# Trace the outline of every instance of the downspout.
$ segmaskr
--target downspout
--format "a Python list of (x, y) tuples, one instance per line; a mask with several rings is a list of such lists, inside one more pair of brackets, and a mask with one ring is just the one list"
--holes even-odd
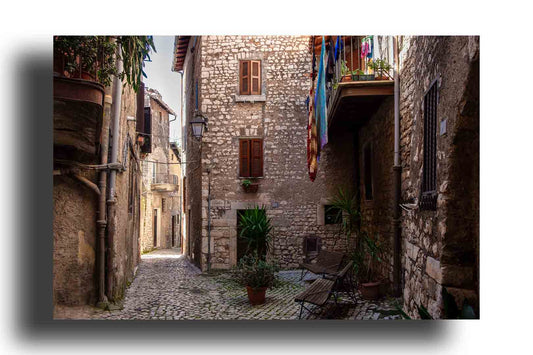
[[(106, 290), (108, 298), (112, 299), (111, 291), (113, 284), (112, 274), (114, 254), (113, 249), (116, 227), (116, 193), (115, 189), (117, 170), (111, 170), (109, 178), (109, 186), (107, 199), (108, 217), (107, 240), (107, 256), (106, 254), (107, 269)], [(110, 163), (118, 163), (119, 139), (120, 130), (119, 128), (121, 108), (122, 88), (122, 83), (118, 76), (115, 76), (113, 82), (113, 103), (111, 115), (112, 125), (111, 150)], [(119, 42), (117, 48), (116, 65), (117, 73), (123, 72), (123, 63), (120, 57), (121, 47)]]
[(208, 243), (207, 264), (207, 271), (210, 272), (211, 266), (211, 212), (211, 176), (210, 178), (211, 169), (209, 168), (207, 169), (208, 177), (208, 229)]
[(400, 114), (399, 110), (400, 90), (400, 85), (398, 45), (398, 37), (394, 35), (393, 39), (394, 61), (394, 146), (394, 163), (393, 170), (394, 176), (393, 180), (394, 196), (393, 221), (393, 231), (394, 239), (393, 244), (394, 248), (393, 261), (393, 292), (396, 297), (401, 296), (401, 259), (400, 255), (401, 251), (401, 227), (400, 223), (401, 211), (400, 207), (401, 191), (401, 175), (400, 152)]
[[(100, 192), (98, 206), (97, 226), (98, 230), (97, 239), (97, 272), (98, 294), (97, 307), (102, 308), (107, 308), (108, 304), (108, 300), (106, 296), (105, 279), (105, 242), (107, 221), (106, 216), (106, 204), (107, 174), (107, 169), (102, 169), (99, 173), (99, 188)], [(105, 166), (108, 162), (109, 133), (112, 99), (112, 88), (109, 86), (105, 88), (104, 109), (102, 130), (101, 159), (101, 164)]]

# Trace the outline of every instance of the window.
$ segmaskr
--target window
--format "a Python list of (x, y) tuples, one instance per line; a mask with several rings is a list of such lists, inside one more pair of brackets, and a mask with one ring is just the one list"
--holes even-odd
[(331, 224), (337, 224), (341, 222), (342, 215), (340, 209), (336, 208), (331, 205), (324, 205), (324, 222), (326, 225)]
[(263, 139), (240, 139), (239, 144), (239, 177), (263, 177)]
[(437, 141), (437, 106), (438, 102), (437, 81), (435, 80), (426, 93), (424, 97), (423, 107), (424, 113), (424, 131), (423, 162), (422, 185), (421, 191), (420, 208), (423, 210), (436, 210), (437, 193), (436, 188), (437, 181), (436, 177)]
[(372, 153), (371, 144), (367, 143), (363, 149), (363, 162), (364, 180), (364, 184), (365, 200), (372, 200), (373, 198), (372, 170)]
[(261, 61), (251, 60), (245, 61), (240, 61), (239, 76), (240, 95), (261, 95)]
[(321, 247), (321, 240), (319, 237), (315, 236), (306, 236), (304, 239), (304, 246), (303, 244), (304, 251), (304, 255), (305, 255), (307, 259), (312, 258), (317, 256), (320, 251)]

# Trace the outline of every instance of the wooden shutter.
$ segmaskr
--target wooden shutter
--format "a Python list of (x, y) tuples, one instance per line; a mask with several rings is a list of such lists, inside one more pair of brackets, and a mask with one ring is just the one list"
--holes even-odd
[(139, 132), (144, 133), (144, 104), (145, 86), (143, 82), (141, 82), (139, 88), (137, 92), (137, 99), (136, 120), (136, 132)]
[(250, 61), (241, 61), (240, 64), (240, 94), (243, 95), (249, 95), (250, 93)]
[(251, 139), (251, 177), (259, 177), (263, 176), (263, 148), (261, 139)]
[(146, 107), (145, 109), (144, 107), (144, 143), (142, 147), (141, 146), (141, 151), (144, 153), (151, 153), (152, 151), (152, 141), (151, 137), (152, 129), (152, 120), (150, 107)]
[(251, 94), (254, 95), (260, 95), (261, 93), (261, 68), (260, 61), (251, 61)]
[(250, 177), (250, 140), (246, 139), (243, 139), (239, 141), (240, 146), (239, 149), (239, 165), (240, 163), (239, 175), (242, 177)]

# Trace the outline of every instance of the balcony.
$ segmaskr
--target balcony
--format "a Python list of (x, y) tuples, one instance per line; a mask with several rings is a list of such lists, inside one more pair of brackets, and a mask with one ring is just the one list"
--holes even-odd
[(179, 186), (179, 180), (177, 175), (160, 173), (152, 175), (151, 184), (151, 190), (161, 192), (170, 192), (177, 191)]
[(54, 74), (53, 78), (54, 114), (54, 145), (56, 152), (66, 158), (77, 160), (93, 159), (97, 155), (100, 142), (104, 97), (104, 88), (100, 74), (104, 61), (110, 54), (101, 50), (105, 39), (100, 37), (90, 36), (55, 36), (54, 41)]
[[(388, 36), (324, 36), (326, 40), (326, 58), (333, 58), (326, 70), (326, 94), (328, 125), (330, 130), (333, 126), (343, 129), (349, 129), (362, 124), (377, 110), (384, 99), (394, 94), (394, 86), (392, 66), (392, 37)], [(313, 41), (314, 52), (317, 57), (316, 69), (318, 67), (322, 41), (322, 36), (314, 36)], [(328, 51), (333, 51), (331, 55)]]

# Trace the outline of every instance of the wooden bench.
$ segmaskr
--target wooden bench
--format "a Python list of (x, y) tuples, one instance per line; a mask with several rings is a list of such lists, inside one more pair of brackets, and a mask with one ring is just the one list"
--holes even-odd
[(322, 250), (314, 260), (316, 262), (302, 263), (298, 264), (302, 270), (301, 276), (300, 280), (302, 280), (306, 272), (310, 271), (316, 274), (322, 275), (329, 274), (334, 274), (338, 272), (344, 258), (344, 254), (343, 253), (327, 251), (328, 250)]
[(336, 305), (338, 297), (337, 292), (339, 290), (338, 286), (344, 284), (344, 279), (353, 266), (353, 262), (349, 262), (340, 272), (336, 273), (332, 279), (321, 278), (317, 279), (305, 290), (296, 296), (294, 301), (300, 303), (301, 309), (300, 307), (299, 320), (301, 318), (304, 308), (311, 313), (315, 313), (313, 311), (305, 306), (305, 303), (309, 303), (322, 308), (333, 294)]

